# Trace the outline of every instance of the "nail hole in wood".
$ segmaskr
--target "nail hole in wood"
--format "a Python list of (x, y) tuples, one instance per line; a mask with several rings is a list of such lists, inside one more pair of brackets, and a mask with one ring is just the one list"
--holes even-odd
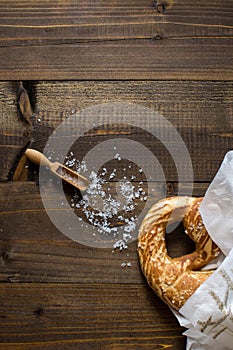
[(154, 6), (158, 13), (163, 14), (166, 10), (166, 3), (158, 1), (155, 1), (154, 4)]
[(44, 312), (43, 308), (39, 307), (38, 307), (32, 312), (38, 317), (42, 316)]

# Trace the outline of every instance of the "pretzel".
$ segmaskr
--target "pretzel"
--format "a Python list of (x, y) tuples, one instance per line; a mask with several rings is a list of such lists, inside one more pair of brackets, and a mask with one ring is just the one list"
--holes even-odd
[[(184, 197), (180, 196), (176, 197), (172, 197), (160, 200), (150, 209), (143, 221), (140, 228), (138, 240), (138, 251), (141, 268), (149, 284), (156, 293), (166, 304), (175, 309), (179, 310), (200, 285), (213, 273), (213, 270), (200, 271), (199, 269), (215, 258), (220, 254), (220, 250), (210, 237), (205, 228), (199, 212), (199, 206), (203, 198)], [(166, 227), (170, 224), (181, 221), (182, 220), (185, 232), (196, 244), (195, 252), (176, 258), (172, 258), (168, 255), (165, 238)]]

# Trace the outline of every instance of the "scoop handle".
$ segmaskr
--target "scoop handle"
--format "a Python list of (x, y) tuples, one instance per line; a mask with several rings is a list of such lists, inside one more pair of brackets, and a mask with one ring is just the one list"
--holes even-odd
[(51, 168), (52, 164), (44, 155), (44, 154), (40, 152), (33, 149), (27, 149), (25, 152), (26, 156), (30, 159), (29, 160), (38, 165), (40, 165)]

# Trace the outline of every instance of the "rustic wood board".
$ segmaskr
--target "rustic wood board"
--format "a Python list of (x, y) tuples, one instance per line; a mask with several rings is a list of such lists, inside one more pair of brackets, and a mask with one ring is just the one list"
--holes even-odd
[[(183, 330), (171, 312), (149, 288), (140, 270), (136, 248), (136, 241), (130, 243), (127, 250), (112, 252), (112, 249), (94, 248), (74, 242), (62, 234), (50, 221), (43, 206), (38, 185), (38, 169), (24, 159), (21, 163), (20, 173), (14, 178), (34, 181), (11, 181), (26, 147), (30, 146), (42, 151), (50, 135), (62, 121), (84, 109), (100, 103), (125, 101), (147, 107), (159, 113), (175, 127), (185, 142), (192, 160), (194, 173), (194, 196), (203, 196), (227, 151), (232, 148), (233, 116), (232, 109), (233, 49), (232, 0), (212, 1), (168, 0), (159, 4), (152, 0), (100, 0), (33, 1), (3, 0), (0, 4), (0, 80), (0, 181), (6, 181), (0, 184), (0, 349), (7, 350), (52, 349), (101, 349), (105, 350), (142, 349), (185, 349), (185, 338), (182, 334)], [(166, 150), (143, 130), (105, 124), (101, 127), (90, 129), (77, 149), (82, 157), (92, 146), (109, 138), (128, 137), (150, 148), (159, 160), (166, 176), (166, 183), (155, 183), (154, 201), (163, 194), (176, 195), (179, 189), (173, 163)], [(184, 238), (182, 228), (178, 227), (172, 235), (166, 237), (170, 256), (177, 256), (193, 249), (193, 244)], [(31, 125), (20, 115), (17, 102), (19, 80), (24, 80), (23, 84), (28, 93), (34, 114), (31, 119)], [(189, 193), (190, 183), (186, 182), (182, 184), (182, 194)], [(50, 191), (47, 196), (53, 203), (54, 192)], [(124, 262), (130, 262), (131, 266), (121, 267)], [(85, 120), (80, 119), (80, 126), (85, 127)], [(108, 186), (114, 191), (114, 182)], [(142, 186), (146, 187), (145, 178)]]
[(111, 43), (77, 44), (76, 45), (66, 44), (55, 45), (28, 47), (6, 47), (0, 48), (0, 58), (2, 63), (0, 71), (1, 76), (3, 80), (52, 79), (136, 79), (167, 79), (224, 80), (233, 79), (233, 69), (231, 57), (229, 50), (232, 46), (232, 39), (228, 38), (222, 38), (221, 40), (214, 38), (207, 39), (203, 38), (197, 42), (192, 39), (188, 39), (178, 40), (174, 39), (150, 41), (146, 40), (136, 40), (132, 43), (130, 40), (126, 40), (122, 43), (116, 42)]
[[(42, 150), (51, 134), (58, 125), (67, 118), (84, 109), (101, 103), (114, 102), (128, 102), (147, 107), (161, 115), (175, 127), (183, 139), (189, 151), (193, 163), (194, 177), (195, 181), (211, 181), (217, 170), (225, 154), (232, 146), (233, 115), (232, 110), (232, 82), (180, 81), (90, 81), (74, 82), (67, 81), (59, 82), (39, 81), (41, 82), (27, 82), (28, 92), (34, 108), (33, 124), (32, 128), (20, 119), (15, 102), (16, 98), (12, 91), (15, 91), (15, 83), (5, 82), (0, 83), (2, 94), (0, 104), (2, 116), (1, 121), (1, 163), (0, 176), (1, 180), (12, 178), (12, 171), (16, 166), (26, 146), (32, 141), (31, 147)], [(111, 126), (92, 131), (79, 146), (78, 152), (81, 156), (86, 154), (91, 144), (119, 136), (127, 137), (134, 139), (150, 148), (159, 159), (166, 174), (167, 181), (175, 181), (176, 177), (173, 164), (167, 153), (165, 148), (160, 146), (142, 130), (122, 130), (121, 126), (113, 128)], [(77, 128), (85, 127), (86, 120), (80, 118), (80, 123)], [(103, 123), (108, 122), (103, 119)]]
[[(158, 113), (175, 127), (185, 142), (192, 160), (195, 181), (211, 181), (217, 170), (225, 154), (232, 146), (232, 130), (233, 126), (232, 111), (232, 82), (208, 82), (204, 81), (198, 82), (194, 81), (184, 82), (145, 81), (135, 82), (101, 82), (95, 81), (93, 82), (69, 83), (45, 82), (39, 83), (35, 89), (37, 93), (37, 101), (35, 119), (35, 129), (37, 133), (34, 137), (33, 147), (43, 150), (47, 138), (56, 127), (69, 116), (76, 111), (80, 111), (84, 108), (100, 103), (115, 101), (119, 102), (124, 101), (147, 107)], [(173, 164), (164, 148), (160, 145), (143, 130), (139, 131), (135, 128), (125, 130), (120, 126), (114, 128), (111, 126), (91, 131), (86, 139), (82, 139), (78, 147), (80, 155), (85, 154), (93, 144), (119, 136), (126, 137), (136, 140), (150, 149), (157, 157), (162, 165), (167, 181), (176, 181), (176, 175)], [(85, 127), (86, 120), (80, 118), (80, 123), (77, 127)], [(107, 124), (109, 119), (102, 118), (97, 123)], [(158, 125), (154, 121), (154, 126), (150, 126), (151, 130), (155, 130)], [(66, 111), (61, 110), (65, 103)], [(141, 123), (147, 129), (149, 125)], [(143, 158), (138, 160), (144, 162)], [(226, 133), (226, 124), (228, 129)]]
[[(125, 283), (136, 284), (144, 282), (139, 266), (136, 245), (136, 241), (129, 244), (128, 249), (124, 251), (114, 250), (110, 248), (106, 249), (92, 248), (75, 242), (66, 237), (53, 225), (45, 211), (39, 192), (39, 186), (32, 182), (9, 182), (0, 186), (1, 193), (0, 206), (0, 219), (1, 223), (0, 248), (2, 263), (0, 278), (0, 282), (30, 282), (99, 283)], [(193, 245), (183, 232), (178, 230), (175, 240), (169, 239), (170, 255), (177, 256), (189, 252)], [(195, 184), (194, 196), (202, 196), (209, 184)], [(173, 184), (168, 194), (177, 195), (177, 184)], [(125, 269), (121, 267), (122, 262), (131, 261), (132, 266)], [(48, 194), (52, 202), (54, 195), (51, 190)], [(133, 232), (133, 237), (137, 238), (137, 232)]]
[[(185, 349), (185, 338), (181, 336), (182, 330), (169, 311), (149, 289), (139, 269), (135, 243), (131, 244), (126, 252), (103, 251), (84, 247), (65, 238), (50, 222), (45, 212), (35, 183), (9, 183), (1, 184), (0, 192), (1, 196), (1, 255), (2, 267), (0, 276), (3, 299), (4, 313), (1, 321), (6, 319), (5, 314), (12, 316), (5, 323), (1, 322), (2, 332), (0, 347), (4, 349), (30, 349), (30, 347), (47, 348), (88, 348), (92, 345), (85, 335), (91, 333), (91, 338), (95, 340), (96, 348), (117, 349), (139, 348), (164, 348)], [(190, 148), (197, 169), (195, 181), (202, 180), (195, 183), (194, 195), (202, 196), (220, 163), (225, 152), (231, 147), (232, 129), (231, 82), (174, 82), (116, 82), (40, 82), (31, 84), (34, 91), (30, 96), (36, 100), (32, 127), (28, 127), (18, 116), (16, 106), (6, 103), (3, 107), (4, 114), (7, 118), (6, 110), (10, 108), (11, 122), (6, 118), (2, 130), (12, 136), (4, 140), (5, 147), (15, 141), (19, 152), (33, 136), (33, 146), (42, 149), (51, 133), (74, 109), (78, 110), (102, 102), (111, 101), (115, 95), (117, 102), (125, 95), (129, 101), (142, 104), (163, 113), (181, 133)], [(82, 335), (73, 329), (66, 333), (61, 328), (54, 334), (54, 316), (51, 316), (51, 329), (44, 326), (43, 318), (47, 309), (51, 310), (53, 298), (52, 290), (62, 294), (67, 286), (74, 304), (79, 292), (82, 298), (88, 294), (90, 298), (95, 287), (103, 293), (112, 307), (111, 311), (107, 308), (96, 313), (96, 318), (101, 322), (104, 313), (110, 315), (115, 312), (114, 305), (116, 298), (112, 296), (113, 283), (120, 296), (129, 289), (145, 297), (141, 288), (145, 287), (146, 291), (155, 302), (149, 312), (154, 315), (153, 324), (155, 336), (143, 329), (143, 334), (122, 331), (120, 335), (115, 333), (115, 322), (112, 329), (107, 328), (108, 337), (104, 338), (101, 327), (107, 327), (105, 323), (98, 324), (96, 333), (89, 329), (83, 332), (83, 322), (87, 323), (93, 305), (82, 304), (84, 310), (77, 327), (82, 329)], [(97, 133), (90, 133), (90, 138), (118, 135), (122, 130), (101, 130)], [(13, 315), (10, 303), (4, 301), (7, 296), (13, 299), (17, 293), (19, 305)], [(128, 329), (141, 327), (122, 315), (122, 320)], [(22, 133), (21, 125), (30, 133), (22, 136), (23, 143), (18, 144), (15, 135)], [(62, 313), (66, 324), (66, 317), (74, 319), (65, 303)], [(168, 185), (170, 194), (177, 194), (177, 184), (171, 181)], [(27, 304), (28, 298), (34, 300), (39, 295), (40, 306)], [(122, 269), (121, 263), (129, 260), (133, 264), (130, 268)], [(17, 322), (18, 314), (25, 315), (25, 323)], [(170, 321), (165, 322), (157, 317), (157, 312)], [(31, 327), (31, 314), (35, 321), (35, 331)], [(175, 247), (176, 253), (180, 252), (181, 246), (179, 242)], [(8, 89), (12, 88), (11, 83), (2, 83)], [(12, 159), (8, 158), (8, 169), (11, 169)], [(168, 182), (174, 179), (169, 171)], [(161, 322), (168, 331), (161, 330)], [(145, 141), (144, 135), (140, 135), (140, 141)], [(10, 96), (10, 101), (14, 100), (13, 92)], [(64, 284), (64, 289), (60, 290), (60, 283)], [(142, 311), (143, 320), (147, 311)], [(132, 305), (128, 314), (132, 314)], [(167, 166), (164, 158), (163, 166)], [(49, 333), (52, 340), (47, 339)], [(142, 299), (142, 305), (147, 308)], [(43, 305), (46, 297), (47, 304)], [(23, 299), (19, 298), (24, 293)], [(204, 155), (201, 160), (200, 154)]]
[(14, 165), (16, 165), (20, 158), (25, 148), (30, 141), (30, 126), (21, 119), (17, 107), (17, 83), (1, 82), (0, 85), (0, 115), (1, 113), (0, 122), (0, 161), (1, 165), (0, 170), (0, 181), (7, 181), (9, 178), (9, 174), (13, 171)]
[(0, 6), (2, 31), (0, 51), (1, 65), (0, 70), (1, 78), (5, 80), (66, 79), (192, 79), (224, 80), (233, 79), (231, 54), (232, 50), (232, 9), (231, 2), (227, 0), (218, 3), (211, 1), (192, 3), (188, 0), (178, 1), (169, 1), (165, 12), (159, 13), (151, 0), (135, 1), (130, 1), (126, 4), (123, 0), (97, 2), (92, 0), (79, 2), (73, 1), (58, 2), (54, 1), (36, 1), (22, 2), (15, 0), (1, 2)]
[(184, 338), (181, 334), (182, 328), (178, 326), (174, 316), (168, 313), (163, 305), (157, 305), (157, 297), (143, 285), (109, 284), (51, 284), (14, 284), (10, 287), (6, 284), (1, 284), (0, 288), (1, 298), (1, 309), (0, 313), (1, 323), (0, 335), (1, 339), (0, 348), (5, 350), (14, 349), (78, 349), (82, 350), (97, 349), (151, 349), (184, 349)]
[[(1, 296), (0, 319), (1, 326), (0, 349), (28, 349), (32, 348), (65, 349), (126, 349), (130, 348), (157, 349), (171, 348), (176, 349), (184, 349), (186, 339), (182, 335), (183, 331), (171, 312), (149, 288), (142, 274), (139, 266), (135, 242), (131, 243), (126, 251), (117, 251), (113, 253), (112, 249), (98, 249), (78, 244), (67, 238), (51, 223), (43, 207), (38, 186), (32, 182), (9, 182), (0, 185), (0, 220), (1, 224), (0, 239), (1, 268), (0, 273), (0, 289)], [(171, 247), (171, 255), (177, 255), (189, 251), (192, 246), (189, 240), (185, 242), (184, 233), (178, 231), (177, 240)], [(195, 195), (202, 195), (208, 184), (196, 184)], [(121, 263), (131, 261), (131, 266), (122, 268)], [(170, 194), (176, 194), (176, 184), (174, 184), (174, 191)], [(54, 193), (50, 193), (51, 201)]]

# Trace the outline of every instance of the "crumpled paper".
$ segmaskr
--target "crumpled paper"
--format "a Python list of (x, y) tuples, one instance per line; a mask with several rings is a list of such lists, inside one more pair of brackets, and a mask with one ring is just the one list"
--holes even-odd
[(229, 151), (225, 156), (220, 168), (205, 194), (204, 198), (200, 207), (200, 212), (204, 224), (213, 241), (218, 245), (223, 253), (218, 263), (218, 267), (213, 273), (196, 291), (187, 301), (179, 311), (174, 313), (182, 326), (186, 327), (187, 331), (184, 333), (187, 337), (187, 343), (186, 350), (226, 350), (233, 349), (233, 151)]
[(209, 234), (225, 255), (228, 255), (233, 246), (233, 151), (229, 151), (225, 156), (221, 166), (215, 177), (207, 190), (200, 208), (200, 212), (204, 224)]

